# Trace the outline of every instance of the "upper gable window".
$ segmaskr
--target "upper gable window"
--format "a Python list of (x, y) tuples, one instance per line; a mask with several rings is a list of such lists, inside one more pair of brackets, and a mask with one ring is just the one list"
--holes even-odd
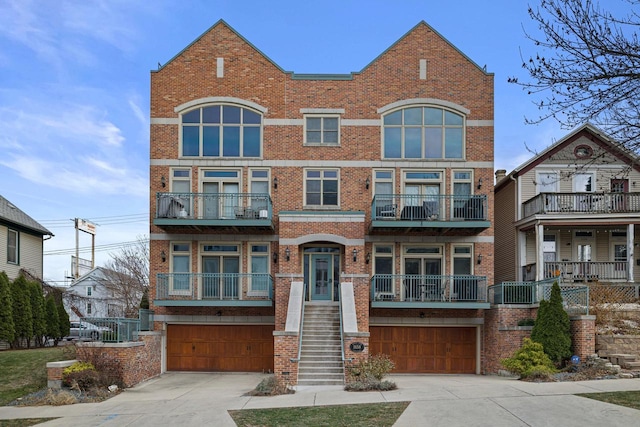
[(261, 131), (262, 115), (247, 108), (238, 106), (221, 104), (208, 106), (195, 109), (182, 114), (181, 119), (182, 128), (181, 155), (188, 157), (261, 157), (262, 136)]
[(14, 264), (19, 264), (19, 232), (11, 229), (8, 229), (7, 250), (7, 263)]
[(339, 116), (323, 116), (318, 115), (314, 116), (305, 116), (305, 144), (316, 145), (339, 145)]
[(436, 107), (413, 106), (391, 112), (383, 116), (383, 146), (384, 158), (425, 159), (464, 159), (464, 117), (454, 112)]

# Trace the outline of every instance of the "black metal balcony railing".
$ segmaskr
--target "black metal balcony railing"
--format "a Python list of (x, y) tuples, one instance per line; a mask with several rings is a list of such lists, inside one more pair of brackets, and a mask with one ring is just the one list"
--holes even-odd
[(541, 193), (523, 203), (523, 217), (527, 217), (538, 214), (573, 213), (579, 214), (584, 213), (636, 213), (640, 212), (640, 193)]
[(371, 301), (416, 302), (486, 302), (486, 277), (470, 275), (406, 275), (376, 274), (371, 279)]
[(214, 220), (227, 219), (231, 220), (254, 219), (268, 220), (272, 218), (272, 202), (269, 194), (263, 193), (156, 193), (156, 218), (174, 218), (181, 219)]
[(206, 300), (226, 300), (231, 301), (245, 298), (252, 299), (271, 300), (273, 295), (273, 277), (266, 273), (158, 273), (156, 284), (156, 300), (185, 300), (189, 301)]
[(437, 221), (487, 221), (487, 195), (423, 195), (391, 194), (389, 195), (375, 195), (372, 204), (372, 220), (379, 220)]
[[(544, 279), (558, 278), (561, 282), (587, 282), (607, 280), (623, 281), (628, 279), (628, 262), (621, 261), (601, 262), (594, 262), (563, 261), (559, 262), (544, 262)], [(524, 280), (535, 280), (536, 268), (536, 263), (523, 266), (523, 276)]]

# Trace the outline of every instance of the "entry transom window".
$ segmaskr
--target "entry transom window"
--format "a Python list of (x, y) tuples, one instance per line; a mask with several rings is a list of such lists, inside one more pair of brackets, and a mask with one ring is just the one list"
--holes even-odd
[(338, 206), (339, 202), (338, 197), (338, 170), (305, 170), (305, 192), (306, 194), (305, 205), (310, 206)]
[(425, 107), (417, 106), (394, 111), (383, 117), (383, 128), (384, 158), (427, 159), (462, 159), (464, 155), (464, 117), (454, 112), (434, 107)]
[(258, 113), (243, 107), (231, 105), (213, 105), (195, 109), (182, 114), (182, 134), (181, 155), (192, 157), (261, 157), (261, 132), (262, 116)]
[(328, 117), (324, 116), (307, 116), (305, 119), (305, 144), (339, 145), (339, 117), (335, 116)]

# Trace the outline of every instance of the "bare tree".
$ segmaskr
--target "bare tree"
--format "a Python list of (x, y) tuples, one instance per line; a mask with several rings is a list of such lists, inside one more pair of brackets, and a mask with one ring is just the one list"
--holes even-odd
[[(589, 122), (605, 130), (609, 135), (630, 150), (637, 151), (640, 147), (640, 43), (638, 37), (640, 17), (636, 8), (640, 0), (615, 0), (617, 4), (629, 5), (628, 12), (615, 16), (610, 12), (601, 8), (598, 3), (591, 0), (541, 0), (539, 7), (530, 7), (528, 12), (540, 31), (539, 37), (525, 31), (526, 36), (540, 50), (528, 59), (523, 59), (522, 67), (530, 74), (531, 81), (521, 81), (516, 77), (510, 77), (508, 81), (520, 85), (536, 98), (535, 102), (541, 113), (537, 118), (526, 117), (527, 123), (538, 123), (552, 117), (567, 129)], [(606, 5), (611, 7), (614, 0), (607, 0)]]
[(138, 237), (136, 244), (123, 247), (119, 252), (111, 254), (112, 259), (105, 263), (103, 272), (105, 276), (104, 285), (111, 293), (111, 300), (117, 301), (120, 306), (124, 307), (124, 313), (125, 317), (137, 317), (141, 299), (143, 295), (148, 288), (149, 282), (149, 253), (148, 240)]

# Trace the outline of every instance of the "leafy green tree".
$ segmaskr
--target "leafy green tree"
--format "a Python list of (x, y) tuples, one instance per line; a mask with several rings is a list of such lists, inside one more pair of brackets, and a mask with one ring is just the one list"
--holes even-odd
[(46, 299), (46, 311), (46, 337), (55, 339), (58, 338), (60, 333), (60, 329), (58, 311), (55, 301), (53, 296), (49, 295)]
[(70, 323), (69, 316), (64, 307), (62, 302), (56, 302), (57, 312), (58, 312), (59, 328), (59, 333), (57, 338), (62, 338), (70, 334)]
[(41, 285), (35, 281), (27, 281), (27, 285), (30, 293), (30, 302), (32, 314), (32, 319), (33, 335), (36, 345), (42, 346), (43, 342), (42, 339), (45, 334), (45, 330), (46, 326), (45, 321), (45, 301)]
[(14, 341), (15, 337), (15, 330), (12, 309), (12, 299), (9, 279), (5, 272), (0, 272), (0, 339), (10, 343)]
[(531, 335), (531, 339), (543, 345), (544, 351), (554, 363), (559, 364), (564, 360), (571, 356), (571, 337), (569, 316), (563, 307), (561, 292), (558, 283), (554, 281), (549, 301), (545, 300), (541, 301), (536, 320)]
[(15, 329), (15, 337), (13, 345), (17, 348), (20, 347), (23, 341), (29, 342), (33, 334), (33, 330), (32, 313), (30, 299), (30, 293), (28, 283), (24, 277), (20, 275), (11, 284), (13, 318)]

